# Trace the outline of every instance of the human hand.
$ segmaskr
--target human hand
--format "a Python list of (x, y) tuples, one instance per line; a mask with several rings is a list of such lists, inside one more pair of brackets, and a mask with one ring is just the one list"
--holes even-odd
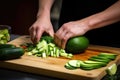
[(59, 30), (55, 33), (54, 37), (56, 44), (60, 47), (64, 49), (67, 42), (69, 38), (77, 36), (84, 35), (88, 30), (88, 25), (86, 21), (82, 20), (78, 21), (73, 21), (63, 24)]
[(40, 39), (42, 35), (44, 32), (48, 34), (53, 37), (54, 36), (54, 32), (52, 24), (49, 18), (43, 17), (41, 17), (36, 20), (36, 21), (29, 29), (30, 34), (32, 42), (35, 43), (37, 43)]

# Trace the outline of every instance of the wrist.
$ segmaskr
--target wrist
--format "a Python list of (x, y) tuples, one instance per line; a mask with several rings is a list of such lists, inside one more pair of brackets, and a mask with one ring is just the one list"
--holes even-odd
[(41, 17), (51, 18), (50, 17), (50, 10), (46, 9), (40, 9), (38, 12), (36, 18), (37, 16), (37, 19)]

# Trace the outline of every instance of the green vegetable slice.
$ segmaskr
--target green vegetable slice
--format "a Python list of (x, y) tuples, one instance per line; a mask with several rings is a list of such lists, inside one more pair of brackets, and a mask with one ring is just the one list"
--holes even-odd
[(107, 68), (106, 72), (111, 76), (115, 75), (117, 70), (117, 65), (115, 63), (113, 64), (109, 67)]
[(101, 62), (108, 63), (111, 61), (109, 60), (105, 59), (107, 60), (96, 58), (90, 57), (92, 58), (87, 59), (89, 60)]
[(84, 63), (89, 64), (100, 64), (104, 66), (108, 65), (107, 64), (107, 63), (95, 61), (87, 60), (85, 61), (84, 62)]
[(101, 56), (93, 56), (90, 58), (96, 59), (100, 59), (101, 61), (110, 62), (111, 60), (112, 59)]
[(103, 67), (105, 65), (101, 64), (90, 63), (86, 63), (82, 61), (81, 60), (81, 64), (80, 68), (84, 70), (91, 70)]
[(70, 66), (78, 68), (80, 67), (80, 60), (70, 60), (68, 63)]
[(68, 61), (65, 65), (65, 69), (66, 68), (70, 70), (74, 70), (78, 68), (72, 66), (68, 64)]
[(116, 58), (117, 54), (109, 53), (100, 53), (98, 56), (104, 57), (109, 59), (114, 60)]

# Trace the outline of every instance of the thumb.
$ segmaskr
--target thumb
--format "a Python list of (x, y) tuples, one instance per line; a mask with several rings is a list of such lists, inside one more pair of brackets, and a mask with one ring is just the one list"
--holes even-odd
[(54, 37), (54, 32), (55, 31), (51, 30), (47, 33), (51, 36)]

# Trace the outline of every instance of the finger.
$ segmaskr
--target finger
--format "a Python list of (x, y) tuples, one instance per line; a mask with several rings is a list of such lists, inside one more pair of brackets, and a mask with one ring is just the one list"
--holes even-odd
[(67, 33), (67, 30), (62, 29), (64, 30), (62, 32), (61, 30), (60, 36), (59, 36), (61, 40), (64, 39)]
[(56, 45), (60, 47), (61, 43), (61, 40), (59, 38), (55, 33), (54, 36), (54, 41), (56, 44)]
[(62, 28), (60, 28), (54, 35), (54, 41), (56, 44), (56, 45), (60, 47), (61, 43), (60, 36), (62, 35), (60, 35), (62, 32)]
[(48, 31), (48, 34), (53, 37), (54, 37), (54, 33), (53, 29), (52, 29)]
[(67, 32), (63, 39), (61, 41), (61, 46), (64, 50), (65, 49), (67, 42), (72, 36), (73, 35), (69, 32)]
[(36, 30), (35, 32), (34, 28), (30, 28), (29, 31), (32, 42), (34, 42), (35, 34), (36, 36)]
[(62, 32), (63, 34), (64, 29), (61, 27), (56, 33), (57, 37), (58, 35), (60, 39), (61, 37)]
[(59, 35), (61, 44), (59, 46), (64, 49), (65, 48), (65, 44), (63, 43), (66, 43), (66, 39), (67, 39), (66, 35), (68, 34), (67, 31), (63, 31), (63, 32), (60, 36)]
[(32, 40), (32, 34), (33, 34), (31, 30), (32, 28), (30, 27), (29, 29), (29, 33)]
[(38, 43), (44, 31), (41, 29), (36, 29), (36, 35), (34, 39), (34, 42), (37, 43)]
[(56, 34), (57, 38), (57, 43), (59, 46), (60, 47), (64, 49), (65, 48), (65, 44), (61, 44), (64, 43), (65, 39), (66, 39), (65, 36), (67, 34), (67, 30), (63, 27), (61, 28), (60, 29)]

